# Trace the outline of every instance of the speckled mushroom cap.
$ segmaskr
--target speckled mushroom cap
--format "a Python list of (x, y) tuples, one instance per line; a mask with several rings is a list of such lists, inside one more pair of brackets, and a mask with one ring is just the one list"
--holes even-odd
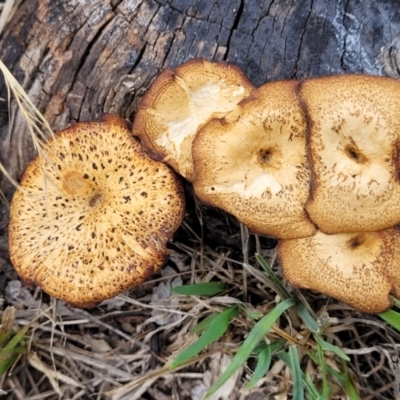
[(286, 279), (296, 286), (321, 292), (344, 302), (361, 311), (371, 313), (383, 312), (391, 306), (389, 292), (400, 296), (400, 272), (398, 268), (400, 261), (400, 231), (395, 227), (390, 229), (378, 232), (346, 233), (327, 235), (319, 231), (312, 237), (290, 240), (281, 240), (278, 245), (278, 253)]
[(250, 94), (254, 88), (239, 68), (234, 65), (223, 63), (213, 63), (200, 59), (193, 59), (172, 70), (164, 70), (156, 79), (142, 100), (134, 122), (133, 129), (134, 134), (139, 136), (144, 146), (153, 158), (166, 162), (187, 179), (191, 180), (193, 169), (191, 146), (197, 131), (211, 119), (222, 117), (235, 108), (238, 102)]
[(253, 232), (281, 238), (295, 238), (313, 235), (316, 229), (307, 216), (304, 207), (309, 195), (309, 172), (305, 146), (305, 134), (306, 126), (305, 117), (298, 103), (296, 96), (297, 83), (292, 81), (280, 81), (263, 85), (240, 103), (236, 110), (220, 120), (215, 119), (200, 130), (193, 143), (193, 154), (195, 169), (193, 182), (196, 194), (202, 201), (223, 209), (234, 215)]
[(26, 281), (42, 287), (44, 291), (75, 306), (85, 307), (94, 305), (142, 282), (161, 266), (167, 253), (166, 244), (183, 219), (184, 199), (180, 183), (167, 166), (151, 159), (145, 154), (123, 120), (116, 116), (108, 115), (102, 121), (76, 124), (60, 132), (44, 148), (48, 158), (36, 159), (27, 167), (21, 182), (22, 190), (16, 191), (11, 204), (11, 218), (9, 228), (9, 244), (11, 261), (20, 276)]
[(400, 110), (400, 81), (392, 79), (374, 76), (350, 75), (341, 75), (308, 80), (301, 84), (299, 93), (301, 102), (305, 109), (309, 125), (308, 142), (311, 168), (312, 170), (311, 195), (307, 208), (310, 217), (323, 232), (332, 233), (382, 230), (400, 222), (400, 182), (399, 178)]

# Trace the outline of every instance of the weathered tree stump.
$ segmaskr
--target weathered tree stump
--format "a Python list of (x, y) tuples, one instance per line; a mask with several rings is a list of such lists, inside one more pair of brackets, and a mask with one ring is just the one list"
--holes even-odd
[[(193, 57), (202, 57), (212, 60), (222, 60), (238, 64), (255, 85), (278, 79), (298, 79), (328, 74), (351, 73), (383, 74), (397, 76), (398, 41), (396, 35), (400, 30), (400, 10), (395, 2), (380, 0), (372, 2), (329, 0), (280, 1), (238, 0), (96, 0), (24, 0), (3, 33), (0, 43), (0, 56), (56, 131), (73, 122), (93, 119), (103, 112), (115, 113), (132, 120), (141, 97), (156, 75), (164, 68), (172, 68)], [(31, 140), (24, 121), (17, 109), (15, 102), (11, 103), (12, 118), (9, 123), (7, 102), (0, 102), (0, 160), (15, 178), (19, 178), (26, 165), (34, 155)], [(4, 83), (0, 87), (0, 97), (7, 99)], [(2, 190), (11, 187), (2, 176), (1, 185)]]

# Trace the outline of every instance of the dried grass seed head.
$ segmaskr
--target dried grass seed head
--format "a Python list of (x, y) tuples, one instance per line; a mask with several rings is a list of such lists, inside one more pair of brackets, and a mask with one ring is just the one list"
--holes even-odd
[(195, 167), (193, 184), (197, 195), (202, 201), (223, 209), (234, 215), (253, 232), (281, 238), (295, 238), (313, 235), (317, 230), (306, 214), (304, 207), (309, 195), (309, 171), (305, 147), (305, 134), (306, 126), (305, 117), (298, 103), (296, 95), (297, 83), (289, 80), (264, 84), (241, 102), (237, 108), (221, 120), (215, 119), (202, 128), (194, 140), (192, 149)]
[(189, 181), (193, 173), (193, 164), (191, 150), (192, 142), (198, 130), (213, 118), (221, 118), (234, 109), (243, 98), (249, 95), (254, 88), (240, 69), (236, 66), (224, 63), (213, 63), (200, 59), (193, 59), (172, 70), (165, 70), (156, 79), (142, 100), (134, 122), (133, 129), (134, 134), (139, 136), (143, 144), (153, 158), (166, 162)]
[(105, 116), (103, 121), (76, 124), (60, 132), (43, 148), (47, 158), (33, 160), (25, 172), (20, 185), (25, 189), (16, 192), (12, 200), (9, 233), (10, 258), (15, 268), (24, 280), (35, 284), (51, 295), (74, 305), (83, 307), (90, 306), (112, 297), (142, 282), (161, 266), (167, 253), (166, 244), (182, 221), (184, 209), (184, 200), (182, 188), (176, 177), (168, 167), (149, 158), (132, 136), (125, 122), (117, 116)]
[(280, 240), (278, 246), (278, 252), (285, 278), (294, 285), (302, 288), (315, 290), (340, 300), (363, 312), (372, 313), (383, 312), (392, 306), (388, 293), (400, 294), (400, 272), (398, 268), (400, 261), (400, 232), (398, 228), (392, 228), (378, 232), (341, 233), (340, 234), (328, 235), (319, 231), (312, 237), (290, 240)]
[(400, 142), (400, 81), (376, 76), (343, 75), (320, 78), (304, 81), (300, 86), (299, 96), (306, 113), (309, 127), (308, 140), (311, 174), (311, 194), (307, 209), (312, 221), (325, 233), (376, 231), (391, 227), (400, 222), (399, 146)]

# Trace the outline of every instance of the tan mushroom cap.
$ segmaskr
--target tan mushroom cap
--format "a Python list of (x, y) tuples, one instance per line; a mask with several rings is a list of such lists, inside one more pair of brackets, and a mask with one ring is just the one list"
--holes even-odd
[(374, 313), (382, 312), (391, 307), (389, 292), (400, 296), (400, 271), (398, 267), (400, 260), (400, 232), (397, 227), (378, 232), (344, 233), (332, 235), (327, 235), (319, 231), (312, 237), (290, 240), (281, 240), (278, 245), (278, 252), (285, 277), (294, 285), (301, 288), (310, 289), (323, 293), (342, 301), (363, 312)]
[(305, 117), (298, 103), (296, 96), (297, 83), (290, 81), (280, 81), (266, 84), (254, 91), (251, 96), (241, 102), (235, 111), (220, 120), (215, 119), (200, 130), (193, 143), (193, 154), (195, 169), (193, 184), (197, 195), (202, 201), (223, 209), (234, 215), (253, 232), (281, 238), (295, 238), (313, 235), (316, 229), (307, 216), (304, 207), (309, 195), (309, 172), (305, 147), (305, 134), (306, 126)]
[(76, 306), (84, 307), (91, 306), (116, 295), (142, 282), (161, 266), (167, 254), (166, 244), (182, 221), (184, 209), (184, 199), (181, 184), (167, 166), (149, 158), (132, 136), (125, 122), (117, 116), (104, 116), (104, 121), (75, 124), (57, 134), (44, 148), (48, 158), (36, 158), (27, 168), (21, 182), (22, 190), (16, 191), (11, 204), (11, 218), (9, 228), (9, 243), (11, 260), (19, 275), (26, 281), (36, 284), (49, 294)]
[(156, 79), (142, 100), (134, 122), (133, 129), (134, 134), (139, 136), (148, 152), (156, 159), (166, 162), (187, 179), (191, 180), (193, 169), (191, 150), (192, 142), (199, 128), (200, 128), (213, 118), (218, 118), (222, 117), (235, 108), (238, 103), (251, 92), (254, 88), (240, 69), (236, 66), (224, 63), (213, 63), (200, 59), (193, 59), (183, 64), (174, 70), (165, 70)]
[(400, 122), (400, 82), (394, 79), (372, 76), (344, 75), (320, 78), (306, 81), (300, 85), (300, 100), (305, 109), (309, 125), (308, 143), (312, 176), (310, 201), (306, 207), (311, 219), (324, 233), (333, 233), (381, 230), (396, 225), (400, 220), (399, 142)]

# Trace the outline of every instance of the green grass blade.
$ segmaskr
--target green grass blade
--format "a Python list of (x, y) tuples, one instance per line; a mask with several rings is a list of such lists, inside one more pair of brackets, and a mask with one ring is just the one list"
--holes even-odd
[[(11, 337), (10, 336), (7, 343), (2, 345), (0, 352), (0, 376), (5, 373), (8, 369), (18, 358), (19, 354), (23, 354), (26, 350), (25, 346), (21, 346), (21, 342), (23, 342), (26, 333), (30, 326), (30, 324), (26, 325)], [(4, 334), (3, 339), (6, 337)]]
[(357, 389), (356, 389), (352, 380), (350, 376), (347, 372), (343, 375), (342, 373), (343, 381), (342, 385), (345, 391), (348, 395), (350, 400), (361, 400), (361, 398), (358, 393)]
[(324, 350), (319, 342), (317, 340), (316, 345), (317, 343), (317, 348), (315, 352), (311, 352), (307, 353), (310, 358), (317, 364), (321, 367), (322, 383), (322, 398), (327, 399), (329, 399), (328, 395), (329, 391), (328, 381), (327, 376), (325, 359)]
[(0, 362), (0, 377), (6, 372), (13, 363), (17, 360), (18, 356), (17, 354), (14, 355)]
[(290, 307), (292, 307), (296, 302), (292, 299), (287, 299), (278, 305), (264, 317), (259, 321), (255, 325), (235, 355), (231, 363), (205, 396), (207, 398), (216, 392), (239, 368), (244, 364), (255, 348), (281, 315), (285, 311)]
[(256, 253), (256, 259), (262, 268), (266, 271), (270, 278), (273, 282), (279, 295), (284, 299), (286, 299), (291, 298), (290, 294), (277, 277), (270, 266), (269, 265), (260, 254)]
[(8, 342), (3, 348), (2, 350), (9, 350), (14, 348), (15, 347), (23, 340), (24, 336), (29, 328), (30, 327), (29, 323), (28, 325), (26, 325), (17, 332)]
[(329, 374), (336, 378), (336, 379), (340, 384), (345, 391), (347, 395), (348, 395), (350, 400), (361, 400), (352, 380), (347, 371), (347, 367), (344, 363), (344, 368), (345, 372), (344, 373), (340, 373), (328, 365), (326, 367)]
[(285, 339), (278, 339), (278, 340), (272, 343), (268, 344), (264, 342), (263, 342), (256, 346), (253, 352), (254, 354), (258, 354), (262, 351), (268, 348), (272, 349), (271, 350), (272, 355), (273, 354), (284, 349), (284, 348), (286, 344), (287, 343)]
[(298, 355), (296, 346), (289, 346), (289, 352), (282, 351), (278, 353), (278, 357), (292, 370), (293, 378), (293, 400), (304, 400), (304, 395), (302, 377), (302, 372), (300, 367)]
[(242, 309), (246, 315), (248, 317), (251, 319), (258, 320), (260, 319), (265, 315), (261, 313), (256, 311), (251, 310), (248, 308), (244, 306), (241, 306)]
[(4, 344), (9, 341), (9, 339), (14, 333), (13, 327), (14, 327), (15, 320), (16, 308), (12, 306), (9, 306), (4, 309), (3, 314), (1, 319), (0, 334), (0, 349), (3, 348)]
[[(342, 359), (342, 364), (346, 372), (343, 374), (335, 370), (324, 362), (323, 346), (317, 338), (317, 352), (311, 352), (307, 353), (310, 358), (316, 363), (320, 365), (322, 373), (323, 383), (323, 399), (329, 399), (329, 385), (327, 381), (327, 373), (334, 377), (346, 392), (349, 396), (350, 400), (360, 400), (358, 393), (347, 371), (346, 363)], [(326, 350), (334, 351), (330, 349)]]
[(21, 346), (10, 349), (1, 349), (0, 352), (0, 362), (1, 362), (5, 359), (15, 354), (22, 354), (26, 351), (25, 347)]
[[(275, 274), (272, 269), (269, 265), (260, 254), (256, 253), (256, 258), (261, 267), (265, 270), (270, 278), (273, 282), (276, 288), (278, 293), (283, 299), (292, 298), (290, 294)], [(313, 332), (318, 332), (319, 328), (318, 324), (307, 309), (302, 304), (298, 304), (294, 307), (298, 314), (309, 329), (309, 330)]]
[(283, 351), (277, 353), (278, 357), (288, 366), (291, 368), (291, 361), (287, 352)]
[(3, 348), (4, 345), (9, 339), (13, 333), (13, 332), (14, 331), (10, 330), (6, 332), (0, 332), (0, 348)]
[(228, 328), (230, 322), (238, 313), (238, 307), (235, 306), (227, 309), (222, 312), (216, 317), (212, 321), (197, 341), (181, 352), (171, 364), (170, 369), (172, 369), (186, 362), (191, 358), (201, 352), (204, 348), (218, 339), (225, 333)]
[(398, 308), (400, 308), (400, 299), (395, 298), (397, 297), (391, 296), (390, 295), (390, 299), (392, 300), (394, 306)]
[(306, 307), (302, 304), (298, 304), (294, 307), (300, 317), (304, 323), (310, 331), (315, 333), (319, 331), (319, 326)]
[(302, 374), (298, 352), (296, 346), (292, 345), (289, 348), (289, 356), (292, 368), (293, 380), (293, 400), (304, 400), (304, 394), (302, 378)]
[(208, 328), (211, 323), (220, 313), (213, 313), (209, 315), (196, 325), (190, 332), (191, 333), (200, 333)]
[(226, 290), (228, 286), (223, 282), (205, 282), (207, 283), (202, 283), (190, 285), (185, 285), (172, 288), (171, 289), (172, 292), (183, 295), (206, 296), (210, 296), (218, 294)]
[(346, 354), (341, 351), (338, 347), (327, 342), (318, 335), (315, 335), (315, 337), (316, 341), (320, 344), (324, 351), (325, 350), (330, 351), (334, 353), (339, 357), (348, 362), (350, 359)]
[(316, 342), (317, 346), (317, 363), (320, 365), (322, 374), (322, 395), (324, 399), (329, 399), (329, 387), (327, 377), (327, 372), (324, 353), (323, 347), (319, 341)]
[(307, 392), (307, 396), (306, 398), (310, 400), (325, 400), (322, 396), (318, 391), (314, 384), (310, 379), (310, 378), (303, 373), (302, 372), (302, 377), (304, 386)]
[(267, 372), (269, 370), (272, 356), (271, 346), (267, 346), (267, 348), (263, 350), (259, 353), (256, 367), (253, 373), (253, 375), (251, 379), (248, 383), (244, 388), (244, 389), (249, 390), (253, 388), (256, 384)]
[(400, 332), (400, 315), (399, 313), (391, 309), (383, 313), (378, 314), (380, 318), (381, 318), (390, 325), (398, 331)]

